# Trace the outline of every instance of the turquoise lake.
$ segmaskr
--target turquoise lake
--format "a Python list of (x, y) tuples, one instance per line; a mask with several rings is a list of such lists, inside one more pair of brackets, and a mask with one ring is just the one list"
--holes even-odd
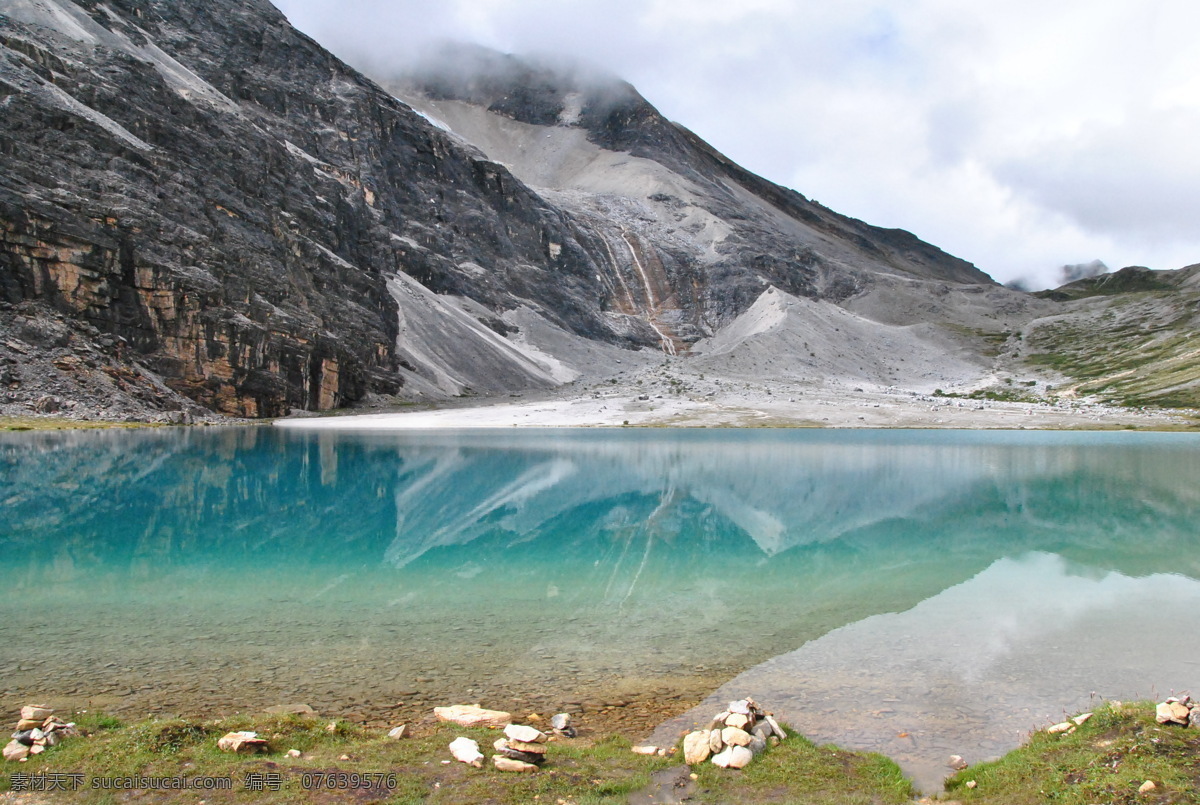
[[(928, 787), (951, 751), (973, 760), (1001, 754), (1034, 729), (1105, 698), (1150, 697), (1200, 687), (1200, 440), (1194, 434), (819, 430), (553, 430), (355, 433), (248, 427), (22, 433), (0, 436), (0, 701), (10, 711), (34, 698), (125, 713), (223, 713), (305, 701), (323, 714), (397, 723), (454, 700), (526, 712), (570, 709), (607, 726), (646, 725), (647, 714), (676, 715), (698, 700), (750, 695), (816, 739), (886, 752)], [(655, 737), (665, 743), (687, 724), (687, 715), (661, 725)]]

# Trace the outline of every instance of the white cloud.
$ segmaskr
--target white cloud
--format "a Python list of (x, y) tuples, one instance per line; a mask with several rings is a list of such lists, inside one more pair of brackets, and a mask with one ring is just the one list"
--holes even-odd
[(847, 0), (834, 4), (763, 0), (729, 3), (722, 0), (576, 0), (454, 0), (433, 4), (409, 0), (275, 0), (297, 26), (354, 63), (400, 61), (425, 38), (457, 38), (512, 52), (561, 53), (605, 67), (629, 81), (670, 118), (688, 127), (747, 168), (872, 224), (903, 228), (976, 264), (1003, 282), (1021, 276), (1052, 283), (1061, 264), (1101, 259), (1114, 268), (1132, 263), (1173, 269), (1200, 259), (1200, 150), (1193, 145), (1200, 116), (1200, 52), (1191, 41), (1200, 26), (1200, 5), (1187, 0), (1107, 0), (1103, 2), (1010, 0), (1002, 4), (963, 3), (959, 0)]

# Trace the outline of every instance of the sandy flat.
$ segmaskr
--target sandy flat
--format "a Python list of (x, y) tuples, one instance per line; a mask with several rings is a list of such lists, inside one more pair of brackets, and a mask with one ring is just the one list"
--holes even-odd
[(481, 400), (479, 404), (427, 410), (294, 418), (277, 421), (277, 426), (307, 429), (438, 429), (600, 427), (754, 427), (1054, 429), (1128, 427), (1177, 427), (1193, 422), (1187, 416), (1159, 411), (1141, 411), (1087, 402), (1016, 403), (947, 398), (894, 389), (861, 390), (837, 385), (798, 388), (793, 385), (764, 383), (748, 388), (731, 389), (716, 381), (710, 390), (694, 380), (686, 393), (647, 394), (635, 384), (605, 385), (600, 389), (566, 389), (540, 401), (500, 402)]

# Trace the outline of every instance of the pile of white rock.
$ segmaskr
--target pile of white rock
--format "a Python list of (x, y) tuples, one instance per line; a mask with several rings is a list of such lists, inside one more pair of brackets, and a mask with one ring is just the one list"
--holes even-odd
[(75, 734), (75, 724), (66, 722), (54, 715), (53, 710), (43, 705), (30, 705), (22, 707), (16, 730), (12, 735), (12, 739), (3, 749), (4, 760), (18, 762), (26, 760), (29, 756), (38, 754), (58, 744), (62, 738)]
[(775, 746), (787, 735), (769, 712), (762, 710), (752, 698), (729, 702), (728, 708), (715, 716), (707, 729), (694, 731), (685, 736), (683, 742), (684, 761), (690, 765), (709, 761), (720, 767), (738, 769), (744, 768), (769, 745)]
[[(509, 724), (504, 727), (504, 738), (497, 739), (493, 744), (493, 748), (499, 753), (492, 756), (493, 764), (499, 771), (530, 772), (537, 771), (544, 762), (549, 736), (534, 727), (525, 725)], [(465, 737), (457, 737), (450, 743), (449, 748), (453, 757), (461, 762), (480, 768), (483, 764), (484, 756), (475, 740)]]
[[(544, 762), (550, 736), (535, 727), (511, 723), (511, 713), (487, 710), (475, 705), (454, 705), (434, 708), (437, 719), (465, 726), (503, 728), (505, 737), (497, 740), (492, 744), (497, 753), (492, 758), (494, 767), (502, 771), (527, 772), (537, 771)], [(454, 759), (477, 768), (482, 768), (484, 757), (477, 741), (466, 737), (457, 737), (448, 745)], [(576, 733), (569, 714), (559, 713), (552, 718), (551, 725), (555, 734), (564, 737), (574, 737)]]
[(1200, 729), (1200, 703), (1193, 702), (1188, 694), (1181, 697), (1171, 697), (1156, 705), (1156, 721), (1161, 724), (1177, 724)]

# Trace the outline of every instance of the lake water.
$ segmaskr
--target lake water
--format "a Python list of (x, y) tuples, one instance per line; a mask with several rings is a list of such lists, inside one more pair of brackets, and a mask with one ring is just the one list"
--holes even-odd
[(655, 736), (665, 741), (728, 698), (750, 695), (815, 739), (884, 751), (930, 788), (951, 751), (973, 761), (1000, 754), (1029, 732), (1101, 698), (1147, 697), (1200, 686), (1200, 440), (1192, 434), (911, 431), (625, 430), (386, 433), (310, 432), (254, 427), (33, 433), (0, 436), (0, 706), (12, 711), (32, 698), (130, 713), (229, 712), (304, 701), (325, 714), (396, 723), (453, 700), (525, 712), (573, 709), (595, 724), (642, 729), (712, 694), (700, 711), (662, 725)]

